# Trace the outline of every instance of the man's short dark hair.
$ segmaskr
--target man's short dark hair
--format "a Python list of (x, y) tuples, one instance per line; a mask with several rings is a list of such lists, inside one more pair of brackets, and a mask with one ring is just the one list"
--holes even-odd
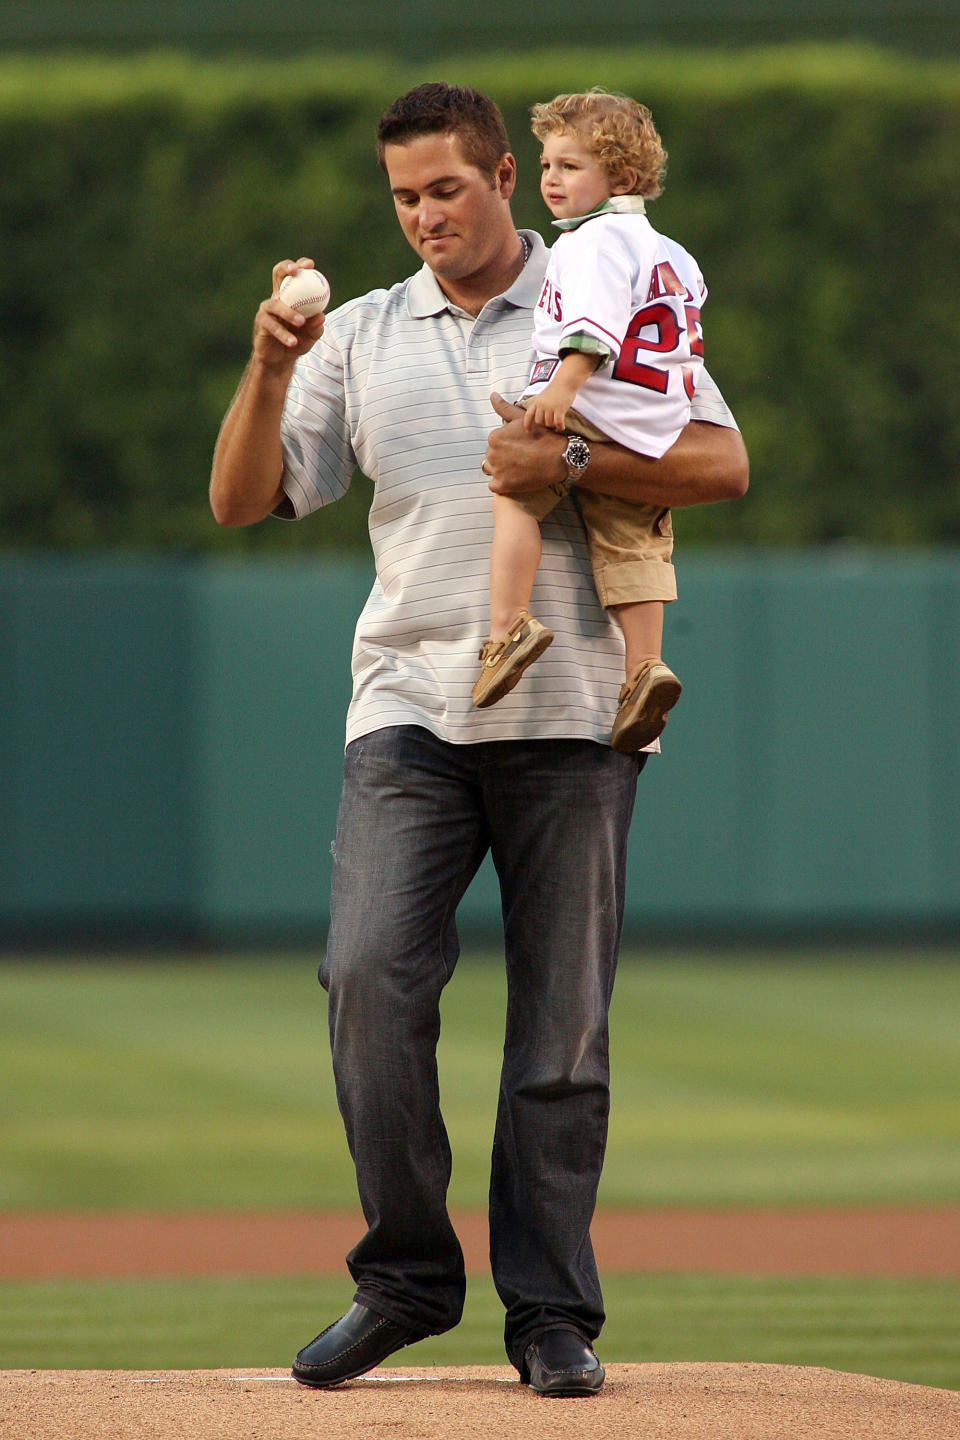
[(466, 161), (492, 178), (502, 158), (511, 148), (502, 114), (496, 104), (487, 96), (473, 88), (450, 85), (443, 82), (429, 82), (417, 86), (394, 102), (380, 118), (377, 135), (377, 154), (381, 166), (385, 171), (384, 148), (386, 144), (404, 144), (420, 136), (452, 133), (458, 135)]

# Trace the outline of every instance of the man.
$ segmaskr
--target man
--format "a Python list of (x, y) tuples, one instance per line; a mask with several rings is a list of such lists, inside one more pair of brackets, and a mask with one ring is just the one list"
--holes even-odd
[(319, 978), (327, 990), (337, 1092), (368, 1230), (346, 1259), (357, 1288), (352, 1308), (297, 1355), (293, 1373), (304, 1384), (325, 1388), (364, 1373), (404, 1346), (457, 1325), (465, 1293), (463, 1257), (445, 1207), (451, 1156), (439, 1106), (436, 1064), (440, 993), (457, 963), (456, 907), (489, 848), (501, 885), (508, 992), (505, 1045), (490, 1187), (491, 1264), (505, 1317), (506, 1352), (525, 1382), (542, 1395), (591, 1395), (603, 1384), (603, 1370), (591, 1345), (605, 1319), (589, 1233), (604, 1152), (608, 1106), (607, 1019), (622, 921), (626, 839), (643, 755), (619, 754), (606, 744), (622, 671), (622, 639), (597, 602), (578, 511), (566, 499), (546, 524), (537, 604), (557, 638), (530, 678), (493, 710), (477, 710), (470, 699), (477, 652), (486, 629), (491, 497), (562, 481), (671, 506), (732, 498), (747, 488), (746, 454), (721, 397), (707, 382), (698, 416), (669, 453), (656, 462), (607, 444), (567, 456), (567, 437), (523, 426), (518, 410), (496, 397), (501, 425), (489, 437), (491, 388), (517, 395), (528, 375), (532, 318), (547, 257), (539, 235), (516, 232), (509, 208), (517, 173), (501, 117), (492, 100), (471, 90), (430, 83), (399, 99), (381, 119), (377, 143), (402, 230), (425, 265), (411, 279), (304, 322), (276, 294), (292, 261), (273, 267), (273, 294), (257, 311), (251, 361), (218, 439), (211, 483), (211, 506), (220, 524), (252, 524), (273, 513), (299, 518), (342, 495), (357, 464), (376, 484), (369, 522), (378, 577), (357, 626), (342, 792), (335, 837), (330, 932)]

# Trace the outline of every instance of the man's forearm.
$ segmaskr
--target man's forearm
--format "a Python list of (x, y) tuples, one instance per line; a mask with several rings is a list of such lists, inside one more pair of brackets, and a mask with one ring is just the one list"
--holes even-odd
[[(579, 486), (642, 503), (675, 508), (738, 498), (746, 492), (749, 480), (749, 464), (742, 438), (735, 428), (692, 420), (666, 454), (654, 460), (612, 443), (592, 443), (590, 463), (579, 482)], [(492, 403), (503, 424), (490, 434), (483, 469), (490, 479), (490, 489), (499, 494), (520, 494), (556, 483), (567, 476), (563, 456), (568, 438), (541, 427), (525, 430), (522, 421), (523, 411), (496, 396)]]
[(210, 486), (210, 503), (217, 523), (227, 526), (241, 526), (256, 523), (271, 513), (283, 497), (281, 481), (283, 466), (280, 426), (287, 384), (286, 379), (260, 366), (254, 360), (248, 369), (222, 425), (215, 449)]
[(736, 429), (700, 421), (691, 421), (671, 448), (656, 460), (611, 444), (592, 444), (590, 464), (579, 482), (579, 487), (642, 503), (676, 508), (739, 498), (746, 493), (749, 481), (749, 461), (741, 435)]

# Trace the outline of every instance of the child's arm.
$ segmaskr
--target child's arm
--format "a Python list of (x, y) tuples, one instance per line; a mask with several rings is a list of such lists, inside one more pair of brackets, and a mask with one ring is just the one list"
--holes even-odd
[(564, 354), (555, 373), (543, 391), (532, 398), (525, 412), (524, 425), (527, 431), (538, 425), (559, 431), (564, 431), (567, 413), (583, 383), (608, 356), (604, 353), (586, 353), (580, 350), (568, 350)]

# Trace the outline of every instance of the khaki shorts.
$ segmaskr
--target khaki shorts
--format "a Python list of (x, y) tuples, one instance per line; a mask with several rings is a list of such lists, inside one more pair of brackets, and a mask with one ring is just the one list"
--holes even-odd
[[(670, 510), (573, 487), (573, 495), (582, 517), (587, 535), (597, 593), (604, 608), (641, 601), (671, 602), (677, 598), (675, 572), (672, 564), (673, 536)], [(509, 497), (540, 522), (572, 488), (565, 480), (545, 489)], [(610, 442), (608, 438), (575, 411), (569, 411), (568, 428), (590, 442)], [(526, 400), (518, 403), (526, 409)]]

